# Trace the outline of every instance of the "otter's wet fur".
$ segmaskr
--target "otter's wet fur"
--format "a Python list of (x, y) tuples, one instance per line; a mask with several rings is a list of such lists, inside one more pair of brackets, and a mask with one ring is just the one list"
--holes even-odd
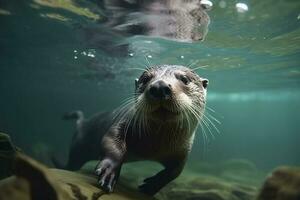
[(151, 67), (146, 69), (136, 82), (135, 95), (113, 112), (109, 113), (99, 113), (86, 120), (81, 111), (72, 112), (65, 115), (65, 119), (77, 119), (77, 131), (73, 138), (68, 162), (65, 168), (72, 170), (77, 170), (86, 162), (90, 160), (101, 159), (96, 167), (95, 172), (99, 177), (99, 183), (102, 188), (108, 192), (112, 192), (119, 176), (122, 164), (128, 162), (143, 160), (149, 160), (161, 163), (165, 168), (155, 175), (144, 180), (143, 184), (138, 188), (143, 192), (149, 195), (153, 195), (180, 174), (185, 164), (188, 155), (192, 146), (195, 132), (204, 114), (206, 99), (206, 93), (208, 80), (201, 77), (187, 67), (175, 65), (163, 65)]

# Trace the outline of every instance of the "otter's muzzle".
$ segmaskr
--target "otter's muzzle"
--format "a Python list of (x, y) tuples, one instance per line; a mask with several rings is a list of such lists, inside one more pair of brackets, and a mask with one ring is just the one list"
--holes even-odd
[(148, 92), (147, 92), (149, 97), (153, 100), (166, 100), (171, 98), (172, 91), (171, 89), (171, 85), (166, 83), (166, 82), (162, 80), (160, 80), (153, 82), (149, 87)]

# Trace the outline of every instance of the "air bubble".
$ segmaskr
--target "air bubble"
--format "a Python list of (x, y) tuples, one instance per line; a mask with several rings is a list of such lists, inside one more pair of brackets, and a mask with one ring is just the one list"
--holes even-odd
[(225, 9), (227, 5), (226, 1), (222, 0), (219, 2), (219, 7), (224, 9), (224, 7)]
[(244, 13), (248, 11), (248, 7), (247, 4), (243, 3), (237, 3), (236, 6), (237, 12), (242, 13)]

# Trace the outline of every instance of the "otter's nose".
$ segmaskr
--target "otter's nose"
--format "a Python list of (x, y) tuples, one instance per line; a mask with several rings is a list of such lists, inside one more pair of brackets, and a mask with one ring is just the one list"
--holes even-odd
[(157, 81), (150, 85), (149, 92), (150, 97), (156, 100), (161, 100), (170, 98), (171, 94), (171, 89), (170, 85), (161, 80), (159, 81)]

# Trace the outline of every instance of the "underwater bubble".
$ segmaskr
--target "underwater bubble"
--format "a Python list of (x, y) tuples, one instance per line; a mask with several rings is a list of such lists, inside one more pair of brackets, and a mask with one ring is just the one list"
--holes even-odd
[(133, 53), (129, 53), (129, 56), (132, 57), (135, 55)]
[(77, 50), (72, 51), (75, 53), (77, 53)]
[(179, 57), (182, 59), (184, 59), (184, 56), (182, 55)]
[(249, 17), (250, 20), (254, 20), (256, 17), (257, 16), (253, 16), (253, 15)]
[(297, 20), (300, 20), (300, 13), (297, 17)]
[(148, 58), (152, 58), (152, 55), (147, 55)]
[(87, 55), (89, 57), (90, 57), (94, 58), (95, 56), (95, 55), (89, 52)]
[(85, 56), (87, 55), (87, 54), (84, 50), (81, 54)]
[(219, 2), (219, 7), (222, 8), (226, 8), (227, 4), (226, 1), (222, 0)]
[(79, 57), (75, 56), (74, 55), (74, 59), (77, 59)]
[(248, 11), (248, 7), (247, 4), (243, 3), (237, 3), (236, 6), (237, 12), (242, 13), (244, 13)]

